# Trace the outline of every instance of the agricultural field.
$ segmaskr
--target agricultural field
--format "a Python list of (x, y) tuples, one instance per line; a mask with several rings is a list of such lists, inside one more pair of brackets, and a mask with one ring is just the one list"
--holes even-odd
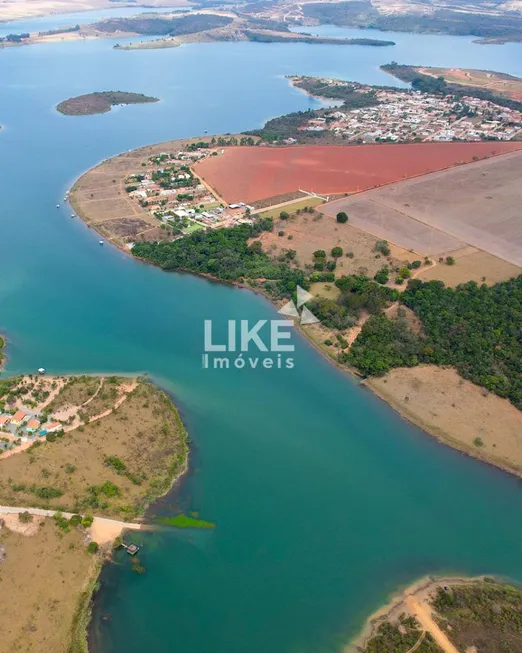
[[(519, 171), (522, 160), (522, 153), (513, 153), (394, 184), (327, 204), (321, 210), (330, 217), (343, 210), (349, 215), (351, 223), (379, 238), (384, 238), (407, 249), (413, 249), (419, 253), (433, 255), (458, 249), (465, 243), (517, 266), (522, 266), (522, 236), (519, 208), (522, 202), (522, 190), (519, 179)], [(477, 265), (474, 276), (488, 276), (487, 268), (481, 271), (480, 257), (476, 257)]]
[(512, 142), (477, 142), (473, 143), (429, 143), (339, 146), (245, 147), (227, 147), (222, 156), (209, 158), (196, 164), (194, 171), (228, 203), (243, 202), (251, 204), (263, 198), (282, 195), (300, 190), (325, 195), (358, 192), (476, 160), (522, 149), (522, 143)]

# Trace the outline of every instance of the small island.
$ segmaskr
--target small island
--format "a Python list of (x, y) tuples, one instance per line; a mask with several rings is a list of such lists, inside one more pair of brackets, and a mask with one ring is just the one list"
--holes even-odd
[(151, 103), (159, 102), (159, 99), (142, 94), (118, 91), (104, 91), (102, 92), (95, 92), (68, 99), (57, 105), (57, 111), (65, 115), (75, 116), (82, 115), (91, 115), (109, 112), (113, 106), (120, 105)]

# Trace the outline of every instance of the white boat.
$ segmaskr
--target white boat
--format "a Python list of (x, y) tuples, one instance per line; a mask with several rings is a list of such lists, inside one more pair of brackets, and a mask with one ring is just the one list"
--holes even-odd
[(40, 368), (39, 367), (38, 372), (40, 375), (44, 375), (46, 371), (45, 368)]
[(99, 243), (100, 245), (104, 245), (104, 241), (102, 240), (100, 240)]
[(57, 203), (56, 208), (60, 208), (60, 205), (58, 204)]
[(70, 214), (72, 215), (69, 217), (74, 218), (76, 217), (75, 214)]

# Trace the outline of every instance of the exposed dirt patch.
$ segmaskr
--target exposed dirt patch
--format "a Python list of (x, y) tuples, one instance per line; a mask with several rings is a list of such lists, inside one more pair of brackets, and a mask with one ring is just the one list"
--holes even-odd
[(301, 190), (322, 194), (351, 193), (362, 191), (471, 161), (476, 157), (481, 158), (522, 149), (522, 143), (510, 142), (478, 143), (430, 143), (336, 146), (248, 147), (228, 147), (222, 156), (208, 158), (195, 165), (195, 171), (228, 202), (241, 202), (254, 203), (259, 200)]

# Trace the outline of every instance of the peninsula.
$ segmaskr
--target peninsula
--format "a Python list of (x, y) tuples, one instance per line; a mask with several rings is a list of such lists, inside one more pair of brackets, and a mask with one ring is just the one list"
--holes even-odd
[[(522, 275), (522, 244), (507, 222), (502, 234), (491, 216), (516, 210), (511, 199), (521, 193), (515, 171), (522, 155), (522, 143), (503, 141), (405, 143), (401, 144), (296, 146), (290, 138), (262, 148), (254, 133), (174, 141), (135, 150), (106, 161), (81, 177), (72, 188), (71, 202), (78, 215), (110, 241), (135, 256), (170, 270), (183, 270), (251, 288), (267, 295), (280, 308), (293, 297), (298, 285), (312, 296), (307, 305), (318, 323), (302, 326), (304, 333), (334, 362), (367, 378), (367, 385), (408, 418), (445, 443), (522, 476), (520, 378), (517, 369), (521, 345), (511, 335), (518, 316)], [(477, 194), (488, 195), (480, 210), (475, 205)], [(441, 210), (426, 212), (426, 206), (440, 206)], [(494, 330), (502, 323), (502, 339)], [(282, 172), (276, 177), (269, 172), (275, 168)]]
[(346, 38), (324, 37), (306, 33), (292, 32), (285, 20), (277, 21), (252, 18), (235, 9), (209, 9), (192, 11), (158, 14), (142, 14), (125, 18), (110, 18), (91, 24), (65, 27), (32, 34), (28, 33), (10, 34), (0, 39), (2, 46), (13, 46), (76, 40), (107, 38), (126, 38), (136, 36), (148, 37), (145, 41), (118, 43), (113, 47), (122, 50), (178, 47), (184, 43), (200, 42), (247, 41), (262, 43), (297, 43), (386, 47), (395, 45), (394, 41), (372, 38)]
[[(186, 469), (188, 454), (187, 434), (175, 407), (166, 395), (146, 380), (139, 378), (81, 376), (72, 377), (25, 376), (0, 381), (0, 577), (3, 589), (10, 597), (0, 615), (2, 638), (1, 650), (7, 652), (22, 647), (40, 653), (86, 650), (86, 627), (89, 621), (91, 596), (104, 559), (125, 530), (136, 532), (145, 527), (137, 520), (158, 496), (165, 494)], [(30, 579), (31, 592), (19, 581), (22, 576)], [(133, 558), (135, 570), (143, 572), (137, 558)]]
[(396, 598), (385, 608), (371, 618), (360, 637), (352, 644), (351, 650), (358, 653), (393, 653), (397, 651), (417, 651), (421, 653), (454, 653), (477, 650), (522, 652), (521, 638), (522, 590), (516, 586), (490, 578), (467, 579), (459, 578), (429, 578), (420, 581)]
[(65, 115), (72, 116), (91, 115), (109, 112), (113, 106), (122, 105), (150, 103), (159, 102), (158, 98), (147, 96), (142, 94), (118, 91), (103, 91), (82, 95), (63, 101), (57, 105), (57, 111)]

